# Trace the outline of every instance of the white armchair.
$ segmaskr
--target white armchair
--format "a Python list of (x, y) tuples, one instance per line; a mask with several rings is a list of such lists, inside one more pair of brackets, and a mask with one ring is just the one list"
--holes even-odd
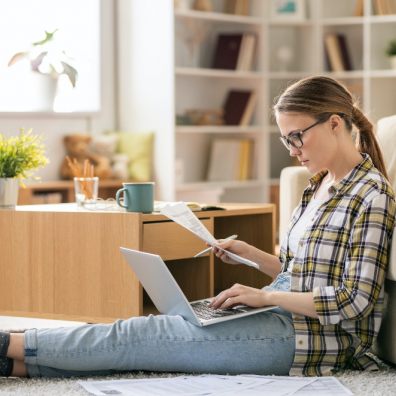
[[(396, 328), (396, 228), (395, 230), (392, 245), (389, 267), (385, 286), (386, 294), (386, 307), (383, 320), (375, 348), (376, 354), (386, 361), (396, 364), (396, 344), (395, 340)], [(304, 189), (307, 186), (310, 175), (304, 167), (296, 166), (284, 168), (281, 173), (280, 180), (280, 217), (279, 234), (280, 240), (282, 240), (293, 210), (298, 204)], [(396, 190), (396, 115), (379, 120), (377, 128), (378, 140), (384, 155), (384, 159), (391, 182), (395, 192)]]

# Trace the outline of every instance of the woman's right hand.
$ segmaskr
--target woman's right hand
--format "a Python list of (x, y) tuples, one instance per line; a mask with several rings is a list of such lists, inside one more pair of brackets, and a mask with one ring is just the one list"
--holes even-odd
[[(251, 246), (243, 241), (227, 239), (219, 240), (217, 246), (221, 248), (229, 251), (238, 255), (242, 257), (248, 258), (248, 254), (250, 250)], [(226, 252), (222, 251), (215, 246), (213, 246), (213, 253), (220, 259), (224, 262), (230, 264), (241, 264), (228, 257)]]

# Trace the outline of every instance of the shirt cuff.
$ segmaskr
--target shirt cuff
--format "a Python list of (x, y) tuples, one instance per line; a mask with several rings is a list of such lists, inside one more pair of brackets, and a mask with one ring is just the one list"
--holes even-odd
[(315, 309), (318, 315), (319, 322), (323, 325), (333, 325), (339, 323), (341, 319), (339, 309), (337, 303), (335, 289), (333, 286), (323, 286), (321, 287), (317, 287), (313, 289), (313, 298)]

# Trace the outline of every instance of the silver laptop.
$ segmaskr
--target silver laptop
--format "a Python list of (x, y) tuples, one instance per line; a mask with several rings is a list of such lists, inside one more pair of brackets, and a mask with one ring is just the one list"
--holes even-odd
[(171, 315), (181, 315), (182, 317), (195, 325), (201, 326), (205, 326), (250, 315), (275, 308), (274, 306), (270, 306), (262, 308), (253, 308), (242, 305), (229, 309), (220, 309), (214, 310), (208, 306), (210, 302), (211, 298), (189, 302), (166, 265), (160, 256), (130, 249), (121, 247), (120, 250), (133, 270), (160, 313)]

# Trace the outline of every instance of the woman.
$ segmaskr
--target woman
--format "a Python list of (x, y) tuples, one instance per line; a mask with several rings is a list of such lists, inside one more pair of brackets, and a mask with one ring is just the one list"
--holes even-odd
[[(278, 305), (279, 309), (203, 328), (196, 327), (178, 316), (154, 316), (134, 318), (109, 325), (88, 325), (71, 329), (29, 330), (22, 334), (0, 333), (0, 368), (2, 375), (61, 376), (107, 374), (114, 372), (138, 370), (225, 373), (249, 373), (287, 375), (324, 375), (343, 368), (371, 368), (375, 365), (366, 355), (379, 329), (384, 298), (384, 280), (388, 262), (389, 244), (394, 226), (396, 206), (393, 193), (386, 179), (386, 170), (370, 123), (353, 103), (350, 93), (337, 81), (324, 77), (312, 77), (300, 81), (289, 87), (276, 101), (274, 112), (284, 146), (314, 175), (304, 193), (301, 203), (295, 211), (282, 245), (279, 258), (240, 241), (223, 241), (218, 245), (258, 263), (261, 271), (275, 278), (271, 285), (260, 289), (237, 285), (220, 293), (211, 303), (213, 308), (224, 308), (243, 303), (250, 306)], [(235, 264), (215, 247), (213, 252), (225, 262)], [(355, 138), (352, 132), (353, 124), (357, 129)]]

